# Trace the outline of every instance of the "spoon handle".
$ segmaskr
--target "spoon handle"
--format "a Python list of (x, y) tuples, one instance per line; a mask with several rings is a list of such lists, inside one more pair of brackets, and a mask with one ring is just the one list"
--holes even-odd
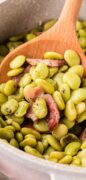
[(71, 22), (75, 24), (76, 20), (77, 20), (79, 11), (83, 0), (66, 0), (66, 1), (63, 8), (62, 12), (60, 16), (59, 21), (61, 21), (65, 23), (66, 21)]

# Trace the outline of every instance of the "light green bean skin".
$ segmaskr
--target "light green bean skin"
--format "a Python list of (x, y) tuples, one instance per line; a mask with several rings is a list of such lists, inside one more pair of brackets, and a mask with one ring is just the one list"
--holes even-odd
[(68, 120), (73, 121), (75, 120), (77, 116), (77, 112), (76, 111), (75, 106), (72, 100), (68, 100), (70, 101), (67, 101), (65, 109), (65, 116), (66, 116)]
[(59, 140), (68, 133), (68, 129), (66, 125), (62, 124), (59, 124), (52, 132), (52, 134), (55, 138)]
[(18, 106), (18, 103), (15, 99), (11, 99), (9, 100), (2, 105), (1, 107), (1, 111), (3, 115), (8, 115), (12, 114), (17, 110)]
[(79, 40), (80, 45), (83, 49), (84, 48), (86, 47), (86, 38), (84, 37), (80, 37)]
[(80, 151), (77, 156), (80, 158), (81, 164), (82, 167), (86, 167), (86, 149), (84, 149)]
[(32, 134), (28, 134), (24, 137), (26, 139), (29, 138), (27, 139), (32, 138), (34, 139), (36, 137)]
[(5, 120), (3, 120), (3, 119), (0, 115), (0, 121), (1, 127), (5, 127), (7, 124)]
[(46, 150), (44, 154), (44, 158), (47, 159), (48, 159), (52, 151), (53, 153), (55, 151), (53, 147), (49, 146)]
[(25, 152), (30, 154), (34, 156), (36, 156), (40, 158), (43, 158), (40, 152), (36, 150), (36, 149), (29, 146), (25, 146), (24, 149)]
[(42, 136), (42, 143), (45, 151), (48, 147), (48, 143), (47, 139)]
[(0, 129), (0, 138), (8, 140), (8, 141), (12, 138), (14, 138), (14, 133), (11, 129), (1, 128)]
[(1, 93), (0, 94), (0, 106), (6, 102), (8, 98), (7, 97), (7, 96)]
[(35, 81), (36, 85), (43, 87), (43, 88), (46, 93), (53, 94), (54, 90), (54, 88), (50, 83), (45, 80), (41, 79), (36, 79)]
[(81, 83), (81, 79), (80, 78), (77, 74), (70, 72), (66, 72), (63, 77), (63, 82), (68, 84), (69, 87), (73, 90), (75, 90), (79, 88)]
[(26, 34), (25, 38), (28, 42), (29, 41), (33, 39), (36, 38), (36, 35), (32, 33), (28, 33), (29, 34)]
[(80, 114), (84, 112), (86, 108), (86, 103), (84, 102), (82, 102), (78, 104), (77, 103), (76, 108), (77, 114)]
[(60, 92), (58, 91), (54, 91), (53, 96), (54, 99), (59, 109), (61, 110), (65, 109), (65, 104)]
[(19, 68), (15, 69), (8, 71), (7, 75), (10, 77), (12, 77), (16, 76), (20, 74), (24, 71), (24, 68)]
[(70, 164), (72, 161), (72, 156), (71, 155), (67, 155), (63, 157), (59, 162), (61, 164)]
[(44, 23), (43, 30), (44, 31), (46, 31), (50, 28), (56, 23), (56, 19), (52, 19), (52, 20), (47, 21), (49, 22)]
[(33, 69), (31, 70), (33, 70), (32, 73), (32, 79), (35, 80), (40, 78), (41, 79), (46, 79), (48, 77), (49, 71), (48, 66), (47, 68), (46, 64), (42, 63), (38, 63), (38, 65)]
[(35, 136), (34, 138), (32, 137), (28, 137), (30, 138), (25, 138), (24, 140), (20, 142), (20, 146), (23, 147), (27, 146), (28, 145), (32, 147), (34, 147), (38, 144), (37, 143)]
[(80, 150), (81, 144), (80, 142), (72, 142), (68, 144), (65, 148), (65, 154), (67, 155), (71, 155), (72, 156), (76, 155), (79, 150)]
[(23, 136), (21, 132), (17, 132), (16, 134), (16, 138), (19, 143), (22, 141), (23, 141)]
[(14, 138), (13, 137), (10, 141), (10, 145), (15, 146), (13, 147), (19, 148), (19, 146), (17, 140)]
[(11, 69), (15, 69), (20, 68), (25, 62), (25, 58), (26, 60), (25, 56), (21, 55), (20, 55), (16, 57), (11, 61), (10, 66)]
[(13, 130), (11, 131), (15, 132), (15, 128), (11, 125), (8, 125), (4, 127), (6, 128), (4, 129), (9, 130)]
[(53, 80), (57, 83), (58, 87), (63, 83), (63, 79), (64, 73), (60, 73), (62, 72), (58, 73), (53, 77)]
[(21, 125), (24, 121), (24, 117), (19, 117), (21, 118), (17, 117), (13, 116), (15, 115), (9, 115), (11, 116), (8, 115), (4, 117), (6, 117), (6, 119), (12, 119), (12, 121), (14, 121)]
[(0, 92), (3, 93), (4, 93), (4, 91), (5, 83), (1, 83), (3, 84), (0, 84)]
[(53, 149), (54, 147), (54, 150), (61, 151), (61, 147), (59, 143), (56, 139), (56, 138), (51, 135), (47, 135), (47, 140), (49, 144), (49, 146), (50, 144)]
[(54, 59), (60, 60), (64, 59), (63, 55), (59, 53), (55, 52), (46, 52), (44, 55), (44, 59), (53, 59), (56, 60)]
[(58, 89), (57, 84), (53, 79), (49, 78), (46, 79), (47, 81), (48, 82), (53, 86), (56, 91), (57, 87)]
[(34, 122), (33, 127), (34, 125), (34, 127), (37, 131), (42, 132), (44, 133), (49, 131), (48, 125), (45, 119), (43, 119), (37, 122)]
[(15, 129), (16, 131), (20, 131), (21, 127), (17, 122), (13, 121), (12, 124), (12, 125)]
[(80, 31), (78, 30), (83, 29), (83, 25), (81, 21), (77, 21), (76, 26), (76, 31)]
[(36, 148), (42, 155), (44, 150), (44, 149), (43, 145), (41, 141), (38, 141), (37, 144)]
[(26, 73), (20, 80), (19, 85), (20, 87), (24, 87), (29, 84), (30, 84), (31, 80), (31, 77), (29, 73)]
[(63, 65), (63, 66), (59, 68), (59, 72), (64, 72), (68, 70), (68, 65)]
[(64, 54), (64, 58), (67, 63), (70, 67), (80, 64), (80, 58), (78, 54), (74, 51), (69, 49), (70, 50), (66, 50)]
[(59, 90), (65, 102), (69, 100), (70, 98), (71, 93), (70, 90), (69, 86), (65, 83), (64, 83), (59, 86)]
[(38, 119), (41, 119), (46, 117), (48, 112), (48, 111), (45, 99), (43, 98), (37, 98), (35, 102), (33, 103), (32, 108), (33, 113), (35, 114)]
[(73, 133), (69, 133), (60, 139), (60, 143), (63, 148), (69, 144), (69, 143), (74, 142), (78, 142), (79, 140), (76, 135), (72, 134)]
[(85, 37), (86, 39), (86, 31), (84, 29), (80, 29), (79, 32), (78, 32), (80, 37)]
[(52, 78), (58, 71), (58, 67), (50, 67), (49, 70), (49, 78)]
[(18, 117), (22, 117), (26, 114), (28, 109), (30, 105), (28, 102), (23, 100), (24, 101), (20, 101), (19, 104), (17, 111), (15, 112), (15, 116)]
[(84, 20), (83, 22), (82, 20), (82, 24), (85, 28), (86, 26), (86, 20)]
[(4, 89), (4, 94), (8, 96), (14, 93), (16, 89), (16, 85), (15, 81), (11, 80), (10, 80), (6, 82)]
[(82, 77), (84, 72), (84, 69), (82, 65), (76, 65), (74, 66), (68, 69), (70, 70), (67, 71), (74, 73), (75, 73), (79, 76)]
[(33, 134), (36, 138), (38, 140), (42, 139), (41, 138), (41, 134), (35, 130), (30, 128), (24, 127), (21, 129), (21, 132), (24, 136), (29, 134)]
[(86, 109), (84, 112), (80, 114), (77, 118), (77, 122), (80, 123), (86, 120)]
[(71, 96), (71, 100), (72, 100), (74, 104), (78, 104), (86, 99), (86, 88), (80, 88), (72, 92)]
[(80, 166), (81, 164), (80, 158), (78, 156), (74, 156), (72, 161), (71, 165)]
[(84, 149), (86, 149), (86, 140), (83, 140), (81, 147), (82, 151)]
[(65, 117), (63, 120), (63, 123), (68, 127), (66, 128), (70, 129), (75, 125), (75, 121), (71, 121), (69, 120)]
[(52, 158), (53, 160), (53, 158), (57, 159), (57, 161), (63, 158), (64, 156), (64, 152), (54, 151), (50, 153), (50, 158)]

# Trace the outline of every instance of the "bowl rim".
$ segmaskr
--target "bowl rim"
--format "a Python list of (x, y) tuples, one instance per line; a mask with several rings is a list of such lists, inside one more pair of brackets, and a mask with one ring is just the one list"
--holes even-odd
[(27, 168), (30, 164), (30, 167), (33, 166), (31, 167), (38, 170), (38, 166), (40, 171), (41, 170), (43, 172), (48, 172), (46, 173), (52, 172), (56, 172), (58, 171), (66, 173), (71, 173), (79, 175), (79, 174), (86, 175), (86, 168), (82, 167), (84, 168), (80, 167), (72, 166), (56, 163), (48, 161), (49, 160), (41, 159), (39, 158), (26, 153), (23, 151), (11, 146), (12, 145), (10, 145), (6, 143), (2, 142), (2, 139), (0, 142), (0, 154), (2, 154), (2, 153), (11, 158), (11, 160), (15, 160), (15, 159), (21, 162), (18, 163), (22, 163), (24, 166), (24, 168), (26, 164)]

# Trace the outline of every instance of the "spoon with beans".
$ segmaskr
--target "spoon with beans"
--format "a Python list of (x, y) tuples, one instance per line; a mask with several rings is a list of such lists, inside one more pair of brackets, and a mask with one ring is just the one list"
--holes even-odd
[(2, 62), (0, 66), (0, 83), (2, 82), (6, 82), (9, 78), (7, 75), (8, 70), (9, 72), (9, 65), (12, 60), (17, 56), (19, 55), (23, 55), (27, 58), (35, 58), (33, 59), (43, 58), (43, 54), (48, 51), (52, 51), (57, 52), (63, 54), (68, 49), (72, 49), (78, 53), (81, 59), (82, 64), (84, 67), (85, 75), (86, 73), (86, 57), (83, 52), (79, 44), (76, 34), (75, 28), (76, 22), (81, 5), (83, 0), (66, 0), (64, 7), (59, 19), (53, 27), (36, 38), (29, 42), (25, 43), (14, 50), (7, 55)]

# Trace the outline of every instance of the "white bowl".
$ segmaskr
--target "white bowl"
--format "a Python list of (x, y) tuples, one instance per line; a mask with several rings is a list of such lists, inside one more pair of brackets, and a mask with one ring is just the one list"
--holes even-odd
[[(46, 160), (40, 159), (27, 154), (7, 144), (0, 142), (0, 172), (1, 172), (0, 176), (0, 180), (6, 179), (13, 180), (65, 180), (76, 180), (76, 178), (79, 180), (85, 180), (86, 178), (86, 169), (84, 168), (75, 167), (53, 163)], [(20, 32), (25, 32), (30, 29), (40, 24), (46, 20), (56, 17), (56, 19), (59, 15), (61, 11), (64, 1), (62, 0), (43, 0), (45, 1), (39, 0), (0, 0), (0, 41), (4, 40), (12, 35), (22, 33)], [(85, 19), (86, 19), (85, 13), (86, 9), (86, 1), (84, 0), (80, 13), (80, 18)]]

